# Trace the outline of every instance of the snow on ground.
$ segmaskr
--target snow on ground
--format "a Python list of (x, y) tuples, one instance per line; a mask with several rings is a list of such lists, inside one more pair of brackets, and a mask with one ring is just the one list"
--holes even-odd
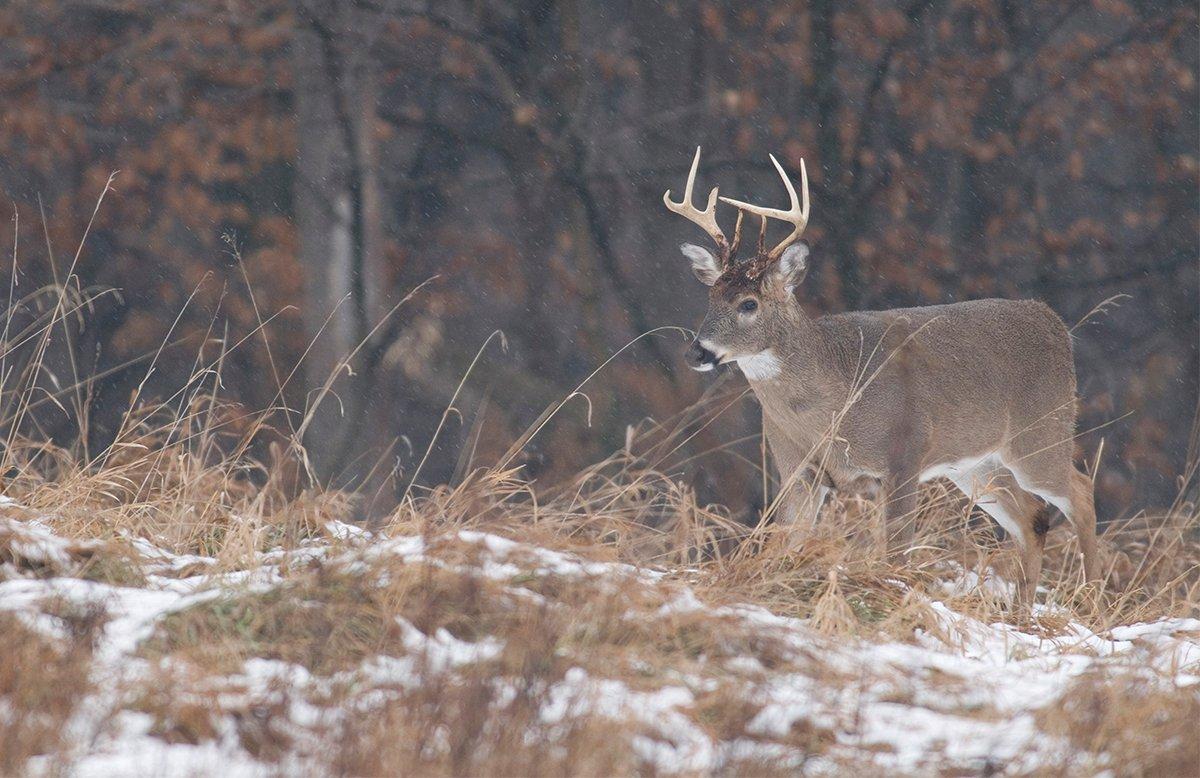
[[(1089, 672), (1121, 673), (1167, 687), (1200, 690), (1200, 619), (1170, 619), (1118, 627), (1100, 635), (1070, 623), (1053, 638), (1030, 634), (1005, 623), (986, 624), (956, 612), (939, 600), (928, 601), (941, 627), (938, 635), (918, 630), (913, 643), (829, 638), (800, 621), (752, 605), (706, 606), (692, 588), (671, 573), (592, 561), (478, 531), (460, 531), (451, 538), (477, 549), (477, 564), (442, 559), (425, 538), (372, 536), (349, 524), (330, 523), (326, 541), (310, 541), (298, 551), (265, 553), (256, 569), (179, 577), (185, 571), (217, 569), (216, 559), (173, 554), (142, 538), (134, 542), (147, 581), (143, 587), (120, 586), (68, 576), (72, 556), (91, 547), (55, 535), (52, 519), (9, 510), (0, 519), (0, 541), (8, 552), (0, 572), (0, 609), (20, 614), (26, 624), (58, 639), (63, 628), (44, 609), (48, 600), (103, 607), (107, 616), (90, 671), (96, 690), (69, 722), (74, 775), (248, 775), (308, 765), (321, 758), (318, 733), (337, 723), (345, 711), (313, 704), (313, 696), (336, 685), (357, 690), (349, 705), (368, 708), (396, 698), (427, 679), (495, 658), (504, 642), (488, 637), (468, 643), (441, 629), (429, 634), (398, 618), (402, 647), (397, 656), (371, 656), (355, 668), (320, 677), (297, 664), (252, 657), (238, 672), (211, 680), (223, 710), (242, 710), (275, 698), (283, 701), (293, 746), (277, 765), (265, 765), (244, 751), (231, 718), (223, 721), (211, 738), (198, 744), (169, 742), (153, 734), (153, 717), (129, 707), (124, 691), (151, 672), (150, 662), (137, 652), (165, 616), (218, 596), (233, 586), (266, 589), (278, 583), (281, 564), (317, 557), (351, 567), (382, 557), (488, 579), (527, 599), (542, 596), (518, 583), (548, 574), (605, 584), (632, 579), (644, 588), (663, 587), (665, 603), (650, 613), (631, 610), (626, 619), (668, 620), (700, 614), (735, 622), (743, 632), (783, 643), (795, 659), (769, 671), (754, 655), (735, 656), (704, 677), (681, 673), (650, 689), (573, 666), (546, 694), (536, 721), (547, 738), (576, 716), (591, 715), (639, 724), (627, 746), (647, 768), (664, 773), (705, 773), (754, 758), (830, 774), (850, 760), (890, 773), (931, 773), (940, 770), (1024, 774), (1061, 759), (1072, 745), (1039, 729), (1036, 713), (1057, 701), (1075, 679)], [(740, 735), (721, 741), (696, 719), (697, 699), (717, 687), (733, 688), (753, 711)], [(1004, 580), (961, 573), (943, 587), (948, 597), (978, 584), (1005, 594)], [(821, 734), (827, 744), (818, 756), (807, 754), (787, 737), (800, 726)], [(52, 772), (55, 764), (34, 758), (30, 770)], [(508, 679), (496, 678), (497, 698), (503, 704)], [(1103, 769), (1102, 754), (1093, 756), (1094, 768)]]

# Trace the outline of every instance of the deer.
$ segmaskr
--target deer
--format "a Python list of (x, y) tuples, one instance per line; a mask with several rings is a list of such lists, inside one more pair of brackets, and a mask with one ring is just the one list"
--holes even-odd
[[(662, 197), (667, 208), (702, 228), (715, 244), (715, 251), (689, 242), (679, 246), (697, 278), (709, 288), (707, 311), (683, 359), (696, 372), (736, 363), (762, 407), (763, 430), (782, 489), (772, 506), (778, 522), (816, 521), (828, 495), (867, 481), (884, 486), (884, 523), (889, 553), (903, 553), (911, 544), (920, 483), (945, 477), (1013, 537), (1020, 551), (1017, 601), (1031, 606), (1041, 574), (1043, 551), (1054, 505), (1076, 532), (1086, 580), (1099, 581), (1093, 483), (1073, 462), (1076, 415), (1076, 383), (1071, 336), (1063, 320), (1042, 301), (987, 299), (932, 306), (808, 316), (795, 293), (807, 274), (810, 247), (801, 239), (811, 215), (805, 161), (800, 162), (801, 196), (774, 154), (769, 156), (787, 191), (788, 209), (769, 208), (725, 197), (714, 186), (703, 211), (694, 206), (693, 192), (701, 151), (697, 148), (680, 202), (672, 201), (670, 189)], [(761, 219), (757, 247), (751, 256), (738, 260), (744, 215)], [(717, 200), (738, 209), (732, 241), (728, 240), (715, 219)], [(781, 221), (793, 229), (780, 243), (766, 249), (767, 220)]]

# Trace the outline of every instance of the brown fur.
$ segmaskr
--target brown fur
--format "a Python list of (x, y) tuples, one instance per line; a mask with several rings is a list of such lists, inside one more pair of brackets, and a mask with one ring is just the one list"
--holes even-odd
[[(723, 361), (741, 361), (744, 369), (759, 355), (750, 383), (763, 408), (765, 432), (782, 482), (811, 481), (802, 472), (823, 472), (839, 487), (863, 477), (881, 478), (886, 486), (889, 534), (896, 545), (904, 546), (916, 506), (918, 481), (938, 475), (949, 477), (1014, 535), (1022, 548), (1024, 599), (1030, 600), (1040, 572), (1046, 517), (1035, 494), (1062, 510), (1078, 533), (1087, 578), (1099, 577), (1091, 480), (1072, 464), (1076, 383), (1070, 336), (1062, 320), (1042, 302), (993, 299), (907, 309), (850, 312), (814, 318), (806, 315), (790, 291), (804, 276), (806, 248), (792, 264), (766, 261), (762, 256), (724, 268), (712, 282), (709, 308), (696, 342)], [(816, 507), (802, 485), (785, 492), (781, 508), (784, 521), (814, 513)], [(758, 309), (749, 313), (738, 307), (753, 297)], [(765, 354), (772, 370), (761, 371)]]
[(1039, 536), (1043, 536), (1047, 534), (1050, 528), (1050, 520), (1052, 511), (1049, 505), (1044, 505), (1035, 513), (1033, 523), (1033, 532)]

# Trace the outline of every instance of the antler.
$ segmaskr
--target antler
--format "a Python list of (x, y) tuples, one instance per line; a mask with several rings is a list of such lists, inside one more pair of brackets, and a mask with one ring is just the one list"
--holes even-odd
[(775, 260), (779, 258), (785, 249), (801, 237), (806, 227), (810, 210), (808, 183), (805, 162), (801, 159), (802, 193), (802, 207), (791, 181), (774, 155), (768, 155), (782, 178), (790, 199), (790, 209), (785, 211), (758, 206), (722, 196), (720, 200), (737, 208), (762, 217), (764, 230), (767, 217), (793, 224), (794, 228), (792, 233), (767, 254), (768, 259)]
[[(732, 256), (731, 248), (717, 222), (715, 216), (715, 208), (718, 197), (718, 188), (714, 187), (710, 193), (705, 210), (699, 210), (693, 206), (693, 189), (701, 153), (701, 149), (698, 145), (686, 184), (683, 200), (677, 204), (670, 199), (671, 190), (664, 193), (663, 201), (668, 209), (700, 226), (716, 243), (724, 263), (728, 263)], [(739, 220), (738, 237), (740, 237), (740, 218)]]

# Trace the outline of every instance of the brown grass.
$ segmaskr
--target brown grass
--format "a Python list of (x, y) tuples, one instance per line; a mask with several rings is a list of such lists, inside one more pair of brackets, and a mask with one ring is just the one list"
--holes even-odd
[[(115, 707), (151, 716), (151, 736), (168, 743), (210, 743), (231, 725), (244, 752), (283, 770), (296, 757), (337, 774), (626, 774), (651, 770), (631, 747), (648, 723), (583, 709), (558, 722), (542, 715), (569, 675), (619, 682), (632, 694), (684, 685), (695, 691), (687, 720), (716, 740), (761, 742), (792, 749), (787, 759), (761, 751), (725, 763), (729, 772), (793, 773), (817, 757), (848, 771), (869, 769), (868, 751), (848, 752), (833, 730), (802, 719), (784, 736), (768, 738), (747, 728), (762, 704), (753, 695), (779, 673), (807, 677), (833, 690), (867, 683), (833, 667), (823, 655), (853, 641), (911, 641), (928, 634), (955, 645), (959, 637), (933, 612), (932, 599), (985, 624), (1004, 622), (1047, 637), (1061, 636), (1072, 622), (1094, 630), (1172, 616), (1200, 616), (1200, 509), (1183, 499), (1158, 515), (1141, 514), (1108, 528), (1101, 540), (1109, 582), (1103, 592), (1083, 585), (1073, 538), (1063, 526), (1050, 531), (1040, 600), (1056, 606), (1034, 615), (1014, 609), (1008, 598), (982, 587), (945, 588), (963, 571), (1014, 581), (1015, 556), (986, 519), (941, 484), (927, 487), (917, 517), (918, 543), (904, 560), (882, 552), (879, 506), (852, 497), (831, 502), (819, 527), (806, 533), (771, 523), (746, 528), (721, 507), (701, 505), (679, 475), (697, 461), (732, 452), (695, 450), (694, 434), (738, 401), (737, 392), (718, 395), (666, 422), (641, 424), (620, 451), (560, 484), (533, 484), (511, 463), (563, 406), (552, 407), (496, 464), (471, 463), (456, 483), (412, 488), (396, 508), (370, 525), (378, 535), (335, 538), (330, 522), (352, 520), (356, 495), (322, 489), (306, 478), (305, 452), (276, 411), (255, 414), (221, 400), (216, 376), (226, 351), (196, 359), (201, 368), (176, 396), (156, 404), (136, 395), (114, 443), (101, 453), (52, 443), (35, 421), (39, 397), (72, 407), (86, 440), (85, 386), (47, 387), (40, 369), (52, 333), (83, 303), (69, 285), (47, 291), (50, 314), (2, 348), (15, 368), (0, 389), (4, 494), (17, 502), (0, 506), (0, 580), (80, 579), (121, 587), (144, 587), (153, 575), (215, 591), (215, 596), (164, 616), (136, 652), (147, 672), (113, 699)], [(1127, 673), (1081, 675), (1059, 701), (1037, 710), (1038, 727), (1075, 748), (1054, 770), (1073, 775), (1104, 765), (1123, 775), (1181, 774), (1197, 763), (1192, 728), (1200, 713), (1193, 688), (1170, 689)], [(70, 763), (64, 726), (96, 684), (93, 648), (103, 616), (62, 603), (43, 607), (61, 629), (41, 631), (0, 609), (6, 661), (0, 663), (0, 713), (11, 711), (0, 733), (0, 774), (20, 773), (33, 757)], [(493, 656), (450, 669), (429, 667), (411, 644), (414, 628), (420, 636), (500, 646)], [(737, 603), (808, 621), (811, 642), (799, 648), (778, 630), (754, 629), (726, 606)], [(243, 674), (249, 659), (296, 666), (322, 682), (255, 685)], [(365, 683), (362, 668), (378, 657), (413, 660), (414, 684), (397, 679)], [(35, 520), (48, 523), (65, 544), (53, 559), (29, 551), (19, 534)], [(503, 574), (485, 573), (494, 556), (462, 530), (481, 530), (525, 544), (503, 554)], [(625, 573), (556, 572), (545, 552), (570, 554), (571, 565), (591, 561), (631, 565)], [(424, 540), (420, 559), (378, 552), (383, 543), (405, 535)], [(316, 721), (299, 729), (288, 711), (300, 703), (317, 711)], [(199, 558), (143, 558), (136, 539), (169, 553)], [(961, 714), (986, 720), (999, 714), (985, 706)], [(685, 590), (704, 606), (686, 608)], [(898, 685), (897, 700), (914, 697)]]
[[(1200, 738), (1196, 735), (1200, 718), (1200, 698), (1194, 687), (1167, 688), (1135, 677), (1090, 673), (1077, 678), (1062, 698), (1039, 714), (1041, 727), (1049, 733), (1064, 736), (1084, 754), (1106, 754), (1107, 760), (1103, 766), (1120, 776), (1193, 776), (1200, 767)], [(1060, 767), (1064, 775), (1090, 766), (1066, 761)]]
[(74, 746), (66, 726), (91, 688), (89, 674), (91, 654), (96, 631), (103, 622), (103, 614), (96, 610), (80, 610), (61, 603), (46, 603), (45, 611), (58, 614), (52, 620), (65, 635), (62, 639), (54, 639), (31, 627), (17, 615), (0, 611), (0, 633), (3, 637), (4, 659), (0, 663), (0, 700), (3, 704), (3, 724), (0, 728), (0, 774), (13, 775), (21, 773), (29, 757), (45, 755), (55, 756)]
[[(338, 773), (376, 775), (402, 764), (421, 774), (625, 774), (646, 768), (625, 745), (642, 725), (583, 711), (552, 731), (537, 716), (571, 667), (648, 692), (686, 677), (712, 679), (713, 689), (698, 694), (687, 715), (713, 739), (756, 740), (745, 728), (758, 709), (723, 663), (751, 656), (764, 673), (803, 673), (833, 686), (858, 682), (840, 678), (814, 653), (806, 657), (736, 621), (704, 610), (656, 615), (679, 594), (672, 577), (686, 583), (708, 604), (755, 603), (777, 613), (808, 619), (811, 627), (836, 639), (912, 639), (916, 630), (943, 631), (921, 591), (980, 621), (1008, 620), (1055, 635), (1071, 620), (1095, 627), (1195, 612), (1196, 518), (1176, 514), (1161, 522), (1130, 522), (1105, 538), (1119, 543), (1134, 572), (1129, 582), (1098, 600), (1076, 590), (1077, 567), (1065, 529), (1053, 530), (1046, 572), (1047, 597), (1069, 610), (1027, 624), (1003, 599), (970, 588), (950, 597), (940, 588), (952, 563), (966, 570), (1006, 569), (1009, 553), (989, 529), (935, 487), (926, 502), (919, 550), (905, 566), (887, 559), (872, 541), (876, 514), (829, 523), (800, 543), (780, 529), (737, 528), (656, 473), (637, 470), (624, 453), (563, 487), (537, 495), (513, 473), (479, 472), (463, 483), (416, 496), (380, 524), (387, 536), (421, 535), (433, 565), (372, 553), (374, 540), (334, 542), (322, 525), (348, 504), (342, 496), (302, 495), (294, 509), (276, 500), (270, 512), (240, 514), (248, 506), (265, 504), (251, 487), (220, 491), (206, 510), (210, 523), (160, 535), (146, 519), (178, 508), (179, 490), (141, 492), (128, 503), (101, 497), (90, 521), (54, 514), (54, 530), (76, 543), (68, 568), (49, 570), (8, 558), (24, 575), (91, 577), (90, 570), (131, 568), (126, 533), (133, 532), (177, 552), (210, 555), (217, 564), (188, 566), (175, 575), (255, 569), (271, 548), (295, 554), (315, 540), (332, 548), (324, 557), (285, 556), (270, 587), (223, 588), (219, 596), (165, 617), (140, 652), (162, 669), (129, 695), (129, 708), (153, 716), (152, 734), (171, 744), (215, 741), (222, 721), (232, 722), (243, 750), (268, 764), (304, 748), (288, 723), (288, 698), (347, 714), (322, 726), (321, 763)], [(1060, 769), (1074, 775), (1102, 758), (1128, 775), (1181, 768), (1191, 756), (1184, 732), (1196, 699), (1189, 689), (1168, 693), (1121, 678), (1083, 677), (1055, 707), (1039, 712), (1039, 726), (1070, 741), (1079, 751)], [(319, 677), (350, 673), (374, 656), (407, 656), (398, 616), (429, 636), (441, 630), (470, 643), (492, 638), (504, 645), (499, 655), (451, 674), (433, 673), (415, 688), (396, 686), (382, 704), (363, 707), (351, 681), (320, 693), (280, 687), (273, 696), (233, 704), (217, 692), (250, 658), (269, 659), (305, 667)], [(87, 688), (85, 648), (48, 647), (29, 635), (13, 667), (39, 667), (37, 674), (10, 675), (0, 694), (47, 713), (5, 733), (4, 766), (9, 772), (33, 754), (65, 754), (60, 724)], [(635, 574), (603, 580), (546, 571), (536, 554), (518, 548), (504, 560), (516, 569), (502, 581), (465, 573), (485, 565), (483, 546), (452, 534), (469, 527), (595, 560), (677, 569), (662, 585), (646, 586)], [(866, 756), (838, 752), (835, 733), (800, 721), (787, 735), (769, 741), (850, 769)], [(77, 493), (101, 488), (113, 478), (103, 470), (40, 482), (28, 493), (46, 507), (58, 488), (69, 505), (85, 502)], [(728, 767), (757, 774), (790, 773), (797, 765), (756, 755)], [(225, 461), (204, 471), (208, 483), (237, 482)], [(98, 576), (109, 583), (139, 585), (140, 573)], [(495, 683), (508, 678), (514, 692), (502, 698)], [(41, 658), (48, 653), (69, 658), (46, 665)]]

